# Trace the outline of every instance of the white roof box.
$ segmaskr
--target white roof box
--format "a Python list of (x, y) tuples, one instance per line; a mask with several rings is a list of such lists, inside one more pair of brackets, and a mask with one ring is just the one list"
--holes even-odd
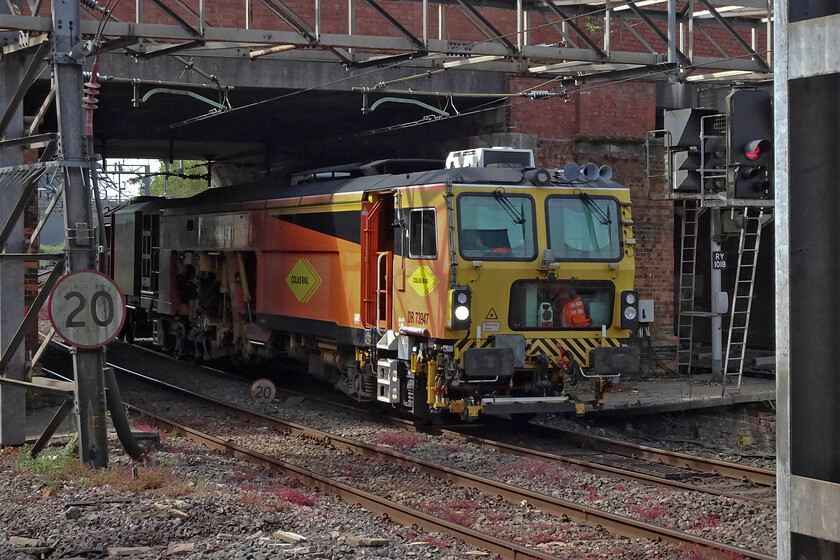
[(492, 148), (480, 148), (451, 152), (446, 159), (446, 168), (475, 167), (535, 167), (533, 151), (529, 149), (517, 149), (509, 147), (494, 147)]

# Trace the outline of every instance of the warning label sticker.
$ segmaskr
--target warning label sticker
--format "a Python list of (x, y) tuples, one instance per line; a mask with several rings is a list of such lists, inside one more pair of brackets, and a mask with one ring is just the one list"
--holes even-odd
[(488, 320), (498, 320), (498, 316), (494, 308), (491, 308), (485, 319)]
[(414, 273), (409, 276), (408, 280), (410, 285), (419, 295), (424, 297), (428, 295), (432, 292), (439, 282), (436, 277), (428, 266), (422, 264)]
[(299, 259), (293, 267), (285, 280), (298, 301), (304, 303), (309, 300), (323, 282), (311, 263), (306, 259)]

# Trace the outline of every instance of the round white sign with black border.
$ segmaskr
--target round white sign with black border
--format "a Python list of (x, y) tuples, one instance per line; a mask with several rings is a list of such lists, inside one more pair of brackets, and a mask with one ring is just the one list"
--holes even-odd
[(126, 313), (124, 299), (117, 285), (106, 275), (94, 270), (80, 270), (69, 273), (58, 280), (50, 295), (48, 306), (50, 320), (57, 333), (71, 345), (85, 349), (101, 347), (112, 341), (119, 333), (123, 325)]
[(250, 387), (250, 394), (252, 399), (260, 403), (269, 403), (273, 401), (276, 395), (276, 386), (270, 379), (264, 378), (260, 378), (253, 382)]

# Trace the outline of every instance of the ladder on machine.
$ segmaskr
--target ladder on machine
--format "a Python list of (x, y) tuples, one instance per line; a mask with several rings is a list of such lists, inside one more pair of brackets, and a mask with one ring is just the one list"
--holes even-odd
[(737, 378), (736, 388), (740, 388), (744, 366), (751, 309), (761, 237), (761, 230), (770, 217), (764, 208), (746, 206), (744, 211), (739, 243), (738, 262), (731, 306), (728, 339), (725, 353), (722, 386), (723, 397), (728, 378)]
[(698, 232), (698, 219), (702, 210), (697, 200), (683, 200), (682, 212), (679, 289), (678, 298), (677, 334), (678, 339), (677, 354), (677, 367), (680, 372), (691, 373), (693, 333), (695, 310), (694, 311), (697, 242)]

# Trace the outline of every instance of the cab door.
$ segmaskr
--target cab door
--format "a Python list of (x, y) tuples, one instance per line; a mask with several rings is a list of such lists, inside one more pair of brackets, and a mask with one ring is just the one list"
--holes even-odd
[(371, 193), (369, 199), (362, 204), (362, 229), (361, 296), (362, 308), (361, 317), (363, 325), (367, 328), (373, 327), (382, 332), (393, 328), (393, 273), (394, 251), (394, 194), (389, 192)]

